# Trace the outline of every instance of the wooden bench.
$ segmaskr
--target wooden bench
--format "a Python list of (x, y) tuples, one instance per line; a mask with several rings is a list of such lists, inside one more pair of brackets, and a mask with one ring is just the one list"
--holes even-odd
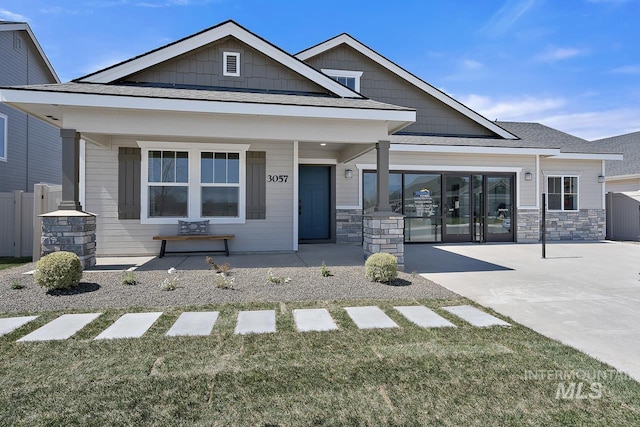
[(162, 240), (159, 256), (160, 259), (167, 253), (194, 253), (194, 251), (176, 252), (166, 252), (166, 242), (170, 240), (171, 241), (184, 241), (207, 240), (224, 240), (224, 245), (225, 249), (218, 251), (209, 251), (212, 253), (224, 253), (229, 257), (228, 240), (233, 239), (235, 235), (208, 235), (203, 234), (199, 235), (178, 235), (156, 236), (153, 237), (153, 240)]

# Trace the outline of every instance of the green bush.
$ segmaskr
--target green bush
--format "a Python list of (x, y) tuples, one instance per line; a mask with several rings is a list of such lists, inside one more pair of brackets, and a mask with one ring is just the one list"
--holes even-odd
[(397, 277), (397, 257), (389, 253), (379, 252), (381, 253), (376, 253), (369, 256), (365, 263), (366, 274), (366, 278), (372, 281), (387, 283), (394, 281)]
[(70, 252), (61, 251), (52, 253), (40, 259), (36, 265), (35, 280), (37, 284), (50, 290), (59, 289), (65, 289), (77, 286), (81, 279), (83, 271), (81, 263), (77, 255)]

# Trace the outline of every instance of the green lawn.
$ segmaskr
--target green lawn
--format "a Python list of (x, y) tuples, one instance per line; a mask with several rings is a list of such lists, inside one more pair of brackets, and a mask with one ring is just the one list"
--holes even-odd
[[(16, 344), (16, 339), (62, 314), (49, 312), (17, 331), (0, 338), (0, 421), (4, 425), (333, 425), (607, 425), (633, 426), (640, 418), (640, 385), (624, 376), (614, 376), (610, 367), (521, 326), (481, 329), (468, 326), (437, 307), (469, 302), (463, 299), (446, 301), (438, 300), (400, 301), (236, 304), (167, 310), (143, 338), (95, 342), (91, 340), (124, 312), (153, 310), (104, 310), (104, 314), (69, 341)], [(211, 336), (171, 338), (163, 336), (182, 311), (218, 309), (221, 313)], [(233, 332), (238, 310), (276, 308), (278, 333), (265, 335), (235, 336)], [(295, 333), (291, 310), (312, 307), (327, 307), (340, 327), (338, 332)], [(360, 331), (341, 308), (352, 305), (378, 305), (401, 326), (397, 329)], [(392, 306), (418, 303), (427, 305), (460, 326), (454, 329), (422, 329), (406, 321)], [(558, 383), (583, 382), (583, 399), (556, 399)], [(600, 376), (596, 381), (571, 378), (561, 382), (559, 375), (582, 375), (586, 372)], [(600, 397), (590, 387), (599, 382)]]
[(11, 257), (0, 257), (0, 271), (9, 268), (14, 267), (28, 263), (32, 261), (32, 257), (21, 257), (17, 258)]

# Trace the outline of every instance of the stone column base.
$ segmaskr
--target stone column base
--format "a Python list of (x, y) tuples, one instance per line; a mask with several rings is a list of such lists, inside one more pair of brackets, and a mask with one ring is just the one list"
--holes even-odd
[(389, 253), (397, 257), (399, 270), (403, 271), (404, 267), (404, 215), (393, 213), (384, 213), (378, 212), (371, 214), (365, 214), (363, 217), (363, 247), (365, 258), (367, 258), (372, 254), (380, 252), (384, 252)]
[(84, 269), (93, 267), (96, 263), (95, 251), (96, 247), (96, 240), (95, 236), (96, 228), (96, 216), (92, 214), (80, 211), (68, 210), (60, 210), (41, 215), (42, 219), (42, 235), (41, 239), (42, 247), (42, 251), (41, 255), (45, 256), (51, 253), (61, 251), (66, 251), (74, 253), (78, 256)]

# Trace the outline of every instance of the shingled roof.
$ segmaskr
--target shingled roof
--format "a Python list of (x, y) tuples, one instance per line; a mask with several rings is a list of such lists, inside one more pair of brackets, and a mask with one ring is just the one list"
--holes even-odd
[(70, 82), (61, 84), (20, 86), (8, 87), (6, 89), (61, 93), (93, 95), (186, 100), (228, 102), (261, 104), (280, 105), (296, 105), (303, 106), (384, 110), (407, 111), (415, 111), (409, 108), (380, 102), (363, 98), (342, 98), (326, 96), (299, 95), (229, 90), (206, 90), (196, 89), (102, 84), (81, 83)]
[(391, 137), (392, 143), (401, 144), (456, 146), (485, 147), (514, 148), (560, 149), (562, 153), (601, 154), (617, 154), (622, 151), (612, 148), (594, 145), (588, 141), (538, 123), (497, 121), (496, 124), (520, 138), (515, 140), (510, 140), (494, 138), (480, 138), (445, 136), (395, 135)]
[(615, 176), (640, 174), (640, 132), (635, 132), (627, 134), (593, 141), (589, 144), (599, 147), (600, 150), (609, 150), (622, 153), (625, 158), (621, 161), (606, 161), (605, 169), (608, 176)]

